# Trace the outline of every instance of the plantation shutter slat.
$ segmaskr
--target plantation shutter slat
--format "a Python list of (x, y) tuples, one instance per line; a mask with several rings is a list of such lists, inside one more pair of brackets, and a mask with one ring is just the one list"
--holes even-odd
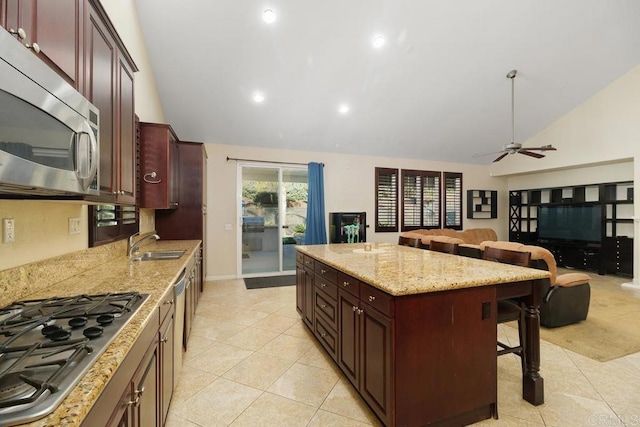
[(376, 182), (376, 193), (375, 232), (398, 232), (398, 192), (399, 188), (398, 175), (398, 169), (382, 168), (375, 168)]

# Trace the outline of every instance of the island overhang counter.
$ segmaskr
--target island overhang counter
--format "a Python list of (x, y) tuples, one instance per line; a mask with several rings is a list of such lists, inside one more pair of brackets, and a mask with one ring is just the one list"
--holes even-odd
[(372, 409), (385, 425), (467, 424), (497, 415), (497, 329), (496, 318), (497, 300), (518, 297), (526, 307), (526, 368), (523, 377), (523, 398), (536, 406), (544, 402), (543, 380), (539, 373), (539, 309), (543, 284), (550, 276), (546, 271), (515, 266), (385, 243), (374, 243), (370, 251), (365, 251), (363, 244), (337, 244), (298, 246), (296, 254), (296, 286), (297, 308), (304, 322)]

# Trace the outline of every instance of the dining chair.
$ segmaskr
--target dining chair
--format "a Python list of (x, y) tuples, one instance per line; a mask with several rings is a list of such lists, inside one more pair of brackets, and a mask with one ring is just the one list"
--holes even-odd
[(456, 255), (458, 254), (458, 243), (447, 242), (436, 240), (431, 240), (429, 247), (430, 250), (445, 253)]
[(416, 248), (420, 248), (421, 242), (421, 240), (417, 238), (406, 237), (404, 236), (399, 236), (398, 241), (398, 245), (405, 246), (415, 247)]

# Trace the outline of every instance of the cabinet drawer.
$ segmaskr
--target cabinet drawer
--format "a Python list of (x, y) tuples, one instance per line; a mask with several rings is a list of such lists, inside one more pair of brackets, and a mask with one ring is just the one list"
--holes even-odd
[(175, 290), (172, 285), (171, 290), (167, 293), (160, 303), (159, 306), (159, 318), (160, 324), (162, 323), (169, 312), (173, 309), (175, 300)]
[(325, 293), (321, 291), (316, 288), (314, 299), (316, 318), (319, 316), (323, 317), (331, 328), (336, 329), (337, 327), (337, 300), (331, 297)]
[(348, 292), (357, 297), (359, 297), (360, 287), (360, 282), (356, 279), (342, 272), (338, 272), (338, 282), (337, 280), (338, 287)]
[(337, 277), (338, 273), (337, 270), (325, 264), (315, 260), (315, 273), (331, 283), (336, 284), (337, 282)]
[(320, 343), (325, 349), (329, 354), (334, 361), (338, 360), (337, 359), (337, 336), (336, 332), (331, 329), (322, 319), (323, 318), (316, 317), (314, 323), (314, 333)]
[(394, 300), (392, 296), (365, 283), (361, 283), (360, 288), (360, 300), (392, 318), (394, 315)]
[(304, 254), (298, 251), (296, 251), (296, 262), (298, 262), (304, 264)]
[(315, 286), (330, 296), (334, 299), (337, 299), (337, 295), (338, 293), (336, 284), (329, 281), (324, 277), (316, 274), (315, 279)]
[(306, 255), (303, 255), (303, 263), (304, 269), (312, 273), (314, 268), (314, 259)]

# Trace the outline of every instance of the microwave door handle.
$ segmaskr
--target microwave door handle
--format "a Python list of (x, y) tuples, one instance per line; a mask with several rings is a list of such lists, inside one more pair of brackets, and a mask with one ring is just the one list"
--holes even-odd
[(77, 133), (76, 154), (76, 159), (79, 159), (80, 142), (81, 135), (87, 135), (89, 139), (90, 157), (89, 155), (90, 167), (88, 174), (85, 176), (81, 174), (81, 165), (76, 164), (76, 174), (82, 183), (83, 190), (86, 190), (92, 182), (97, 170), (99, 160), (98, 155), (97, 141), (88, 122), (84, 121), (82, 125), (83, 129)]

